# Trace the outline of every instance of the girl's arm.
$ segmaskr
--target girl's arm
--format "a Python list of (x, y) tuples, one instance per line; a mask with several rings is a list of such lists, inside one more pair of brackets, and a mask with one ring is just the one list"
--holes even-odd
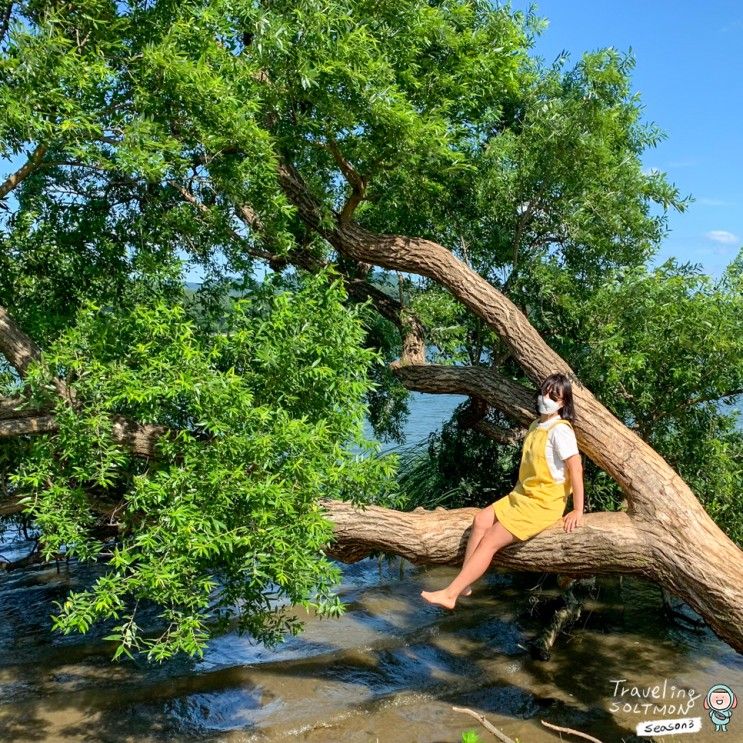
[(575, 518), (579, 521), (584, 511), (584, 489), (582, 460), (580, 454), (575, 454), (565, 460), (565, 464), (570, 476), (572, 487), (572, 494)]

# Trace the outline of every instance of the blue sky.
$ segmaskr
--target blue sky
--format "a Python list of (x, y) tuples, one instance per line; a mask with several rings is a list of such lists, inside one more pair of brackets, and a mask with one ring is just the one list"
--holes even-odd
[[(537, 39), (532, 53), (551, 63), (562, 50), (570, 52), (569, 67), (578, 61), (582, 53), (612, 46), (622, 52), (631, 50), (635, 59), (631, 89), (641, 94), (644, 121), (653, 122), (668, 135), (658, 146), (643, 153), (643, 166), (663, 170), (682, 196), (691, 195), (696, 199), (683, 214), (671, 210), (668, 224), (670, 231), (652, 265), (671, 257), (702, 264), (703, 270), (717, 278), (743, 245), (743, 37), (743, 1), (645, 0), (545, 0), (533, 3), (537, 15), (549, 19), (549, 25)], [(511, 8), (527, 11), (530, 2), (511, 0)]]

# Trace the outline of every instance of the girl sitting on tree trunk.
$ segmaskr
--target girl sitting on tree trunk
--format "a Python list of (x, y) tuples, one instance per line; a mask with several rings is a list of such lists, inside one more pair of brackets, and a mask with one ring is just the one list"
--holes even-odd
[[(518, 483), (510, 493), (479, 512), (474, 518), (461, 571), (447, 587), (438, 591), (422, 591), (421, 595), (429, 602), (453, 609), (459, 595), (470, 595), (470, 584), (480, 578), (488, 568), (496, 551), (515, 541), (527, 540), (561, 519), (566, 533), (582, 523), (584, 496), (582, 463), (571, 421), (575, 420), (571, 382), (564, 374), (553, 374), (543, 381), (537, 403), (540, 416), (531, 423), (523, 444)], [(572, 492), (574, 509), (563, 517), (568, 495)]]

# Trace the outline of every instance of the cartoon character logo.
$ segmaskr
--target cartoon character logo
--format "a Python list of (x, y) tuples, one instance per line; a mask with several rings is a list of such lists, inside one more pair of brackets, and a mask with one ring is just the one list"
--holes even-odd
[(715, 732), (726, 732), (728, 724), (732, 715), (732, 711), (737, 705), (737, 698), (730, 687), (725, 684), (715, 684), (708, 691), (704, 703), (704, 708), (709, 710), (709, 716), (711, 721), (715, 726)]

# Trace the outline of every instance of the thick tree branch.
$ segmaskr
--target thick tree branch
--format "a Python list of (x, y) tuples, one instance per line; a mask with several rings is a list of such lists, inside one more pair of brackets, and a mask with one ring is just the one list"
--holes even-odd
[[(112, 434), (113, 440), (134, 455), (141, 457), (154, 457), (156, 452), (156, 443), (161, 437), (174, 434), (171, 430), (165, 427), (149, 424), (141, 424), (116, 415), (112, 420)], [(30, 415), (10, 417), (5, 418), (0, 414), (0, 440), (18, 437), (25, 435), (39, 435), (59, 431), (59, 426), (56, 418), (53, 414), (33, 411)]]
[[(347, 562), (357, 561), (374, 551), (398, 554), (416, 564), (461, 565), (473, 519), (479, 509), (473, 508), (424, 510), (420, 508), (406, 514), (379, 506), (366, 506), (362, 509), (346, 502), (323, 500), (321, 505), (334, 526), (334, 541), (326, 551), (328, 555)], [(625, 512), (600, 512), (586, 515), (580, 527), (568, 534), (564, 531), (560, 522), (531, 539), (513, 544), (495, 553), (493, 565), (522, 570), (558, 572), (571, 576), (595, 575), (597, 571), (608, 573), (631, 573), (653, 578), (652, 549), (648, 538)]]
[[(59, 429), (54, 416), (48, 411), (30, 411), (18, 410), (20, 398), (1, 398), (0, 403), (0, 439), (23, 435), (34, 435), (53, 432)], [(0, 350), (8, 361), (18, 372), (21, 377), (25, 376), (29, 363), (41, 359), (41, 351), (31, 338), (24, 333), (4, 308), (0, 306)], [(114, 439), (137, 456), (153, 457), (155, 443), (159, 437), (166, 434), (168, 429), (160, 426), (144, 425), (116, 416), (112, 422)], [(74, 405), (74, 391), (61, 380), (55, 378), (54, 382), (58, 393)]]
[(486, 401), (478, 397), (470, 397), (468, 404), (458, 417), (458, 425), (463, 429), (470, 428), (477, 431), (500, 444), (505, 445), (516, 445), (523, 440), (527, 432), (525, 428), (509, 429), (498, 426), (486, 419), (489, 406)]
[[(21, 378), (25, 376), (30, 363), (41, 359), (41, 351), (34, 341), (22, 330), (9, 314), (5, 308), (0, 306), (0, 351), (11, 365), (18, 373)], [(56, 378), (52, 381), (59, 395), (63, 396), (71, 402), (74, 402), (74, 392), (62, 381)]]
[(40, 415), (45, 411), (35, 410), (31, 410), (25, 407), (28, 401), (21, 397), (2, 397), (0, 400), (0, 420), (6, 420), (14, 418), (19, 418)]
[(39, 359), (41, 355), (41, 351), (34, 341), (22, 331), (4, 308), (0, 306), (0, 351), (15, 370), (23, 377), (30, 363)]
[(0, 420), (0, 440), (9, 438), (13, 438), (25, 435), (36, 435), (58, 431), (58, 425), (56, 419), (53, 415), (33, 415), (35, 416), (22, 417), (5, 420)]
[(154, 457), (156, 445), (159, 439), (165, 436), (176, 435), (173, 431), (165, 427), (151, 424), (141, 424), (116, 415), (113, 420), (112, 433), (115, 441), (136, 456), (145, 457)]
[(421, 365), (396, 368), (394, 373), (404, 386), (410, 390), (435, 394), (457, 394), (478, 397), (520, 423), (526, 425), (532, 422), (537, 414), (535, 408), (536, 392), (517, 383), (489, 367), (452, 366), (440, 365)]
[(23, 166), (9, 176), (0, 186), (0, 199), (4, 198), (24, 180), (32, 173), (40, 167), (48, 148), (44, 144), (39, 144), (31, 154), (26, 162)]
[(351, 219), (356, 208), (363, 199), (365, 195), (367, 185), (366, 180), (342, 154), (338, 145), (334, 138), (329, 137), (326, 146), (333, 156), (345, 178), (352, 188), (351, 194), (343, 206), (339, 216), (341, 223), (347, 223)]

